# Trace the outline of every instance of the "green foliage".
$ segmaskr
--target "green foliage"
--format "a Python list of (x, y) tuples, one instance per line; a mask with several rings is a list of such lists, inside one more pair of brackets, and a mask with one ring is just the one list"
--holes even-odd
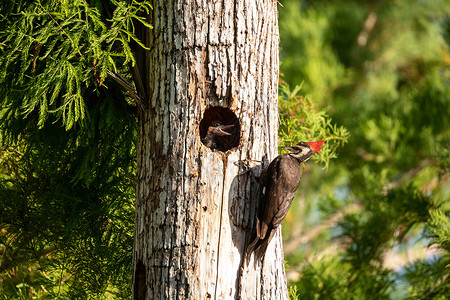
[(289, 299), (295, 300), (299, 300), (300, 299), (300, 295), (298, 291), (297, 286), (290, 286), (288, 291), (289, 293)]
[[(126, 110), (126, 103), (120, 99), (115, 99), (104, 93), (92, 101), (98, 105), (89, 106), (91, 117), (99, 122), (90, 123), (89, 130), (75, 129), (64, 131), (59, 124), (47, 124), (41, 129), (27, 125), (16, 143), (2, 144), (0, 162), (1, 173), (0, 184), (0, 226), (2, 230), (0, 237), (0, 249), (2, 256), (0, 263), (0, 288), (4, 299), (29, 298), (60, 298), (81, 299), (111, 297), (115, 299), (126, 299), (130, 297), (131, 258), (133, 239), (134, 213), (134, 183), (127, 177), (133, 177), (135, 172), (135, 158), (136, 120)], [(113, 114), (113, 108), (107, 108), (106, 103), (115, 103), (122, 108), (107, 122), (100, 116), (106, 113)], [(117, 95), (123, 95), (117, 90)], [(100, 99), (108, 100), (102, 103)]]
[(337, 148), (343, 145), (348, 139), (349, 135), (347, 130), (341, 126), (333, 125), (325, 110), (315, 107), (309, 97), (303, 97), (299, 95), (301, 86), (296, 86), (292, 92), (287, 84), (281, 84), (279, 94), (279, 105), (280, 121), (279, 136), (281, 140), (280, 146), (290, 146), (302, 141), (317, 141), (323, 139), (337, 140), (337, 143), (326, 142), (318, 155), (314, 155), (312, 159), (324, 164), (327, 169), (330, 160), (337, 157), (336, 152)]
[(446, 213), (441, 209), (431, 210), (427, 225), (427, 236), (433, 243), (429, 246), (438, 245), (443, 249), (440, 254), (440, 257), (427, 260), (423, 259), (419, 260), (413, 264), (406, 266), (404, 274), (400, 277), (409, 287), (409, 292), (413, 298), (422, 299), (446, 299), (450, 292), (450, 285), (447, 283), (449, 274), (450, 258), (450, 221), (448, 209)]
[(344, 76), (344, 72), (331, 48), (324, 39), (327, 22), (327, 16), (312, 9), (304, 10), (305, 3), (298, 1), (291, 1), (283, 4), (286, 8), (280, 8), (280, 17), (287, 11), (289, 11), (289, 16), (280, 18), (281, 45), (280, 62), (281, 60), (281, 71), (285, 76), (285, 80), (292, 84), (298, 84), (303, 81), (303, 87), (315, 102), (321, 99), (326, 99), (330, 96), (327, 92), (338, 84), (338, 79)]
[(376, 270), (376, 268), (371, 268), (370, 272), (353, 273), (351, 264), (332, 257), (327, 257), (313, 265), (308, 263), (304, 268), (302, 277), (297, 285), (297, 289), (300, 291), (301, 299), (349, 299), (350, 294), (352, 299), (389, 299), (389, 286), (392, 282), (389, 272)]
[(429, 232), (428, 237), (435, 241), (438, 245), (447, 250), (450, 251), (450, 221), (448, 217), (441, 208), (430, 212), (430, 219), (428, 220), (428, 224), (427, 228)]
[[(151, 6), (149, 1), (109, 1), (106, 6), (102, 6), (102, 1), (98, 0), (89, 2), (84, 0), (65, 1), (53, 0), (31, 2), (17, 0), (2, 4), (0, 19), (0, 38), (2, 42), (0, 51), (0, 92), (3, 97), (0, 101), (2, 109), (0, 120), (6, 122), (18, 115), (29, 116), (33, 114), (40, 128), (51, 114), (54, 120), (62, 119), (63, 124), (68, 130), (76, 124), (85, 121), (88, 113), (85, 101), (86, 91), (94, 87), (100, 87), (104, 84), (108, 69), (116, 71), (119, 64), (136, 63), (132, 52), (131, 41), (143, 46), (135, 34), (135, 22), (151, 27), (140, 14), (148, 13)], [(109, 19), (106, 15), (110, 8), (114, 10), (113, 14)]]
[(286, 253), (291, 269), (298, 271), (300, 279), (291, 282), (302, 299), (446, 299), (450, 289), (448, 281), (450, 254), (448, 239), (449, 234), (450, 198), (448, 181), (450, 136), (449, 132), (450, 92), (448, 21), (449, 3), (444, 1), (381, 1), (368, 3), (360, 1), (292, 1), (285, 2), (280, 10), (280, 31), (283, 62), (280, 69), (289, 85), (304, 81), (301, 92), (310, 97), (297, 96), (297, 105), (288, 106), (280, 100), (281, 110), (285, 115), (298, 120), (289, 126), (279, 127), (284, 131), (279, 135), (303, 136), (317, 130), (313, 123), (306, 126), (299, 126), (307, 117), (299, 102), (311, 107), (327, 107), (327, 117), (347, 129), (351, 135), (347, 143), (338, 149), (338, 158), (330, 162), (326, 173), (313, 166), (302, 181), (302, 188), (288, 215), (283, 229), (287, 243), (311, 232), (319, 231), (295, 252)]
[(0, 4), (0, 53), (0, 181), (0, 299), (128, 299), (132, 296), (130, 288), (134, 217), (134, 187), (137, 127), (134, 113), (136, 108), (120, 85), (106, 76), (108, 70), (119, 72), (129, 79), (128, 65), (135, 63), (134, 52), (141, 42), (134, 33), (138, 24), (149, 27), (142, 15), (149, 12), (150, 4), (146, 1), (17, 1)]

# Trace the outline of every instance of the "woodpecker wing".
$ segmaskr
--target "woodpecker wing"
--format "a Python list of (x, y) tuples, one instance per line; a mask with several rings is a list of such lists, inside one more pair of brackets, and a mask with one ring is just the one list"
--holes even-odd
[(256, 225), (256, 229), (253, 240), (247, 249), (247, 256), (254, 250), (256, 258), (262, 258), (270, 241), (275, 233), (277, 228), (286, 215), (289, 209), (300, 183), (302, 172), (301, 162), (297, 159), (288, 154), (284, 154), (275, 158), (262, 173), (259, 181), (262, 194), (259, 201)]
[(278, 227), (285, 216), (291, 204), (300, 183), (301, 175), (301, 164), (298, 163), (297, 159), (293, 158), (288, 154), (284, 154), (277, 157), (269, 166), (267, 170), (267, 174), (260, 182), (263, 192), (260, 203), (260, 207), (258, 217), (270, 227), (269, 225), (273, 225), (273, 228)]

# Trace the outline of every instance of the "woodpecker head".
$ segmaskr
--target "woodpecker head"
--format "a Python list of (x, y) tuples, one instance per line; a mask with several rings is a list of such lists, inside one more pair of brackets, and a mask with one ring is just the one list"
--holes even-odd
[(224, 130), (231, 128), (235, 125), (223, 125), (221, 122), (217, 121), (213, 121), (209, 127), (208, 126), (208, 130), (207, 135), (211, 136), (223, 136), (232, 135)]
[(319, 140), (321, 141), (313, 142), (300, 142), (297, 144), (293, 146), (281, 147), (284, 149), (291, 152), (289, 155), (298, 159), (299, 161), (304, 162), (311, 158), (314, 153), (319, 152), (322, 147), (324, 140)]

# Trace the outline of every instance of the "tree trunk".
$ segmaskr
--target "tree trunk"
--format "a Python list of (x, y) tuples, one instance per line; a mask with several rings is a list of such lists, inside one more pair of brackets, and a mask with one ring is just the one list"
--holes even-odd
[[(138, 171), (133, 283), (134, 299), (287, 299), (287, 291), (280, 231), (273, 239), (262, 263), (244, 262), (245, 247), (254, 224), (256, 204), (259, 196), (258, 185), (250, 173), (240, 174), (239, 160), (272, 160), (277, 154), (278, 111), (277, 104), (279, 43), (276, 0), (230, 1), (156, 0), (151, 21), (154, 27), (147, 42), (152, 49), (145, 55), (149, 72), (143, 79), (149, 92), (148, 110), (139, 114)], [(223, 138), (220, 151), (213, 151), (201, 143), (209, 123), (214, 119), (233, 126), (229, 136)]]

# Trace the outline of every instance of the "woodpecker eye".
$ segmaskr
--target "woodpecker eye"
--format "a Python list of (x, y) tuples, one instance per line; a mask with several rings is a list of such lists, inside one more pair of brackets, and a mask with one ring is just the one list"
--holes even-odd
[(239, 120), (233, 111), (227, 107), (217, 106), (206, 109), (199, 125), (199, 133), (202, 143), (211, 150), (215, 152), (218, 151), (225, 152), (239, 146), (240, 138), (240, 125)]

